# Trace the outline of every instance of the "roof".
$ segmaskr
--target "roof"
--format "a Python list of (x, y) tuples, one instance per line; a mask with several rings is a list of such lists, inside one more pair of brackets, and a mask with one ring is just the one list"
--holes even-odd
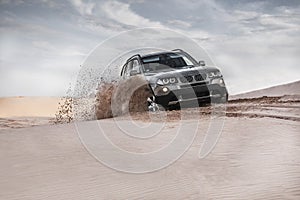
[(178, 53), (181, 51), (160, 51), (162, 52), (148, 53), (150, 54), (141, 55), (141, 58), (152, 56), (162, 55), (163, 54), (174, 53)]

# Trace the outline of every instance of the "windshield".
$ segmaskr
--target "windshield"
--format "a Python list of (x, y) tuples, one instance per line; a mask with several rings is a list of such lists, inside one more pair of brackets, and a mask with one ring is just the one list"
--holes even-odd
[(147, 56), (142, 58), (143, 66), (143, 72), (148, 72), (169, 71), (178, 68), (182, 68), (190, 66), (193, 66), (194, 64), (193, 60), (182, 54), (176, 53), (164, 53), (166, 54), (162, 54)]

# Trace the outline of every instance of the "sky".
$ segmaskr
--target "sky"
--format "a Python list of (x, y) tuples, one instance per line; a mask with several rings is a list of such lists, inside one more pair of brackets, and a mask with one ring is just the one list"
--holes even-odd
[(110, 37), (135, 28), (154, 27), (173, 30), (190, 37), (206, 50), (214, 62), (222, 70), (230, 95), (290, 82), (300, 80), (300, 12), (300, 0), (271, 0), (267, 1), (243, 0), (193, 0), (189, 1), (175, 0), (162, 0), (95, 1), (73, 0), (64, 1), (36, 0), (0, 0), (0, 96), (60, 96), (65, 94), (70, 84), (76, 77), (81, 65), (91, 51), (100, 43)]

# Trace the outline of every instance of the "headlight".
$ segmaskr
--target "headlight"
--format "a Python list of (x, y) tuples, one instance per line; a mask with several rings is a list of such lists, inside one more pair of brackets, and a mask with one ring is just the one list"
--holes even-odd
[(171, 84), (176, 83), (176, 78), (170, 78), (169, 80)]
[(225, 86), (224, 80), (221, 78), (216, 78), (211, 80), (211, 84), (218, 84), (222, 86)]
[(169, 83), (171, 81), (167, 78), (163, 78), (165, 79), (162, 79), (163, 84), (165, 85)]
[(157, 82), (158, 85), (164, 85), (161, 79), (158, 79)]
[(220, 71), (212, 71), (214, 72), (210, 72), (206, 75), (210, 78), (221, 77), (222, 75)]
[(169, 77), (171, 78), (166, 78), (158, 79), (157, 82), (158, 85), (165, 85), (177, 83), (177, 79), (174, 77)]

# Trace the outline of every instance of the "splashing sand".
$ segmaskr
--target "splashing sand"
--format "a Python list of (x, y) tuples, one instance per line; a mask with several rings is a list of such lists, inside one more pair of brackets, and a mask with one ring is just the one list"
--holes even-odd
[(120, 80), (119, 82), (109, 83), (104, 83), (99, 85), (98, 91), (96, 95), (96, 118), (99, 119), (109, 118), (131, 113), (144, 112), (148, 110), (148, 105), (147, 98), (152, 96), (151, 91), (146, 80), (140, 76), (136, 76), (126, 80)]
[(55, 119), (54, 123), (58, 124), (59, 123), (71, 123), (69, 122), (73, 121), (73, 101), (72, 97), (64, 97), (60, 99), (63, 102), (59, 102), (59, 107), (57, 113), (55, 115)]

